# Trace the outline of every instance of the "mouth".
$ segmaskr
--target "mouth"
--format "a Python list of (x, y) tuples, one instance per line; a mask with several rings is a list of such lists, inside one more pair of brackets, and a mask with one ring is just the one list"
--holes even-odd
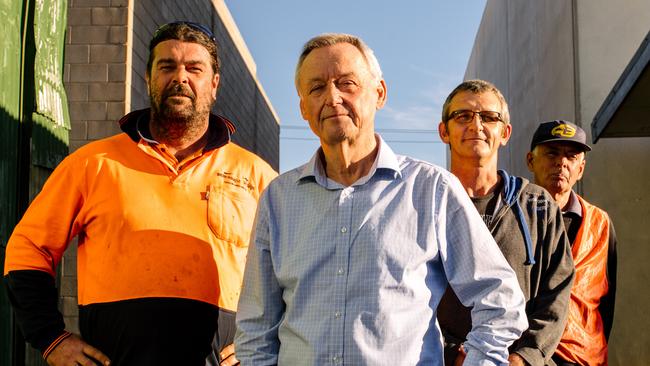
[(321, 118), (323, 121), (329, 119), (337, 119), (345, 117), (349, 117), (350, 116), (346, 113), (337, 113), (333, 114), (329, 114)]
[(475, 137), (471, 138), (465, 138), (464, 141), (467, 142), (485, 142), (487, 141), (483, 138)]
[(178, 84), (169, 88), (164, 92), (163, 97), (164, 100), (171, 99), (177, 99), (186, 98), (192, 100), (196, 99), (194, 95), (189, 88), (184, 86), (180, 84)]
[(186, 95), (177, 94), (175, 95), (170, 95), (165, 98), (166, 99), (178, 98), (182, 98), (193, 99), (190, 96)]
[(552, 180), (559, 181), (566, 181), (568, 180), (563, 174), (559, 173), (554, 173), (549, 175)]

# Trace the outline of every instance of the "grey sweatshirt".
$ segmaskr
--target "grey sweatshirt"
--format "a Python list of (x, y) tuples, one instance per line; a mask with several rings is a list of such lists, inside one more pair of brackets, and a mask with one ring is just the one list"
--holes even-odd
[[(532, 365), (555, 365), (551, 359), (565, 327), (571, 288), (575, 271), (571, 254), (571, 249), (564, 229), (561, 211), (547, 191), (521, 177), (509, 177), (505, 171), (499, 171), (503, 184), (496, 210), (488, 227), (505, 257), (516, 273), (521, 288), (527, 300), (526, 309), (530, 328), (510, 348), (511, 353), (516, 352)], [(447, 343), (462, 343), (471, 327), (470, 309), (462, 304), (449, 287), (438, 308), (438, 319)], [(526, 231), (527, 230), (531, 241), (527, 244)]]

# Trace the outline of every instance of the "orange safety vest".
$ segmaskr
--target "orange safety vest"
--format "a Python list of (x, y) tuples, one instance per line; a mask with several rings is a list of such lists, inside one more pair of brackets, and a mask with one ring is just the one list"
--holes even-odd
[(586, 366), (607, 365), (607, 342), (605, 336), (602, 318), (598, 308), (602, 297), (608, 293), (607, 266), (610, 221), (606, 213), (597, 207), (590, 204), (578, 196), (582, 209), (583, 220), (572, 247), (572, 251), (576, 272), (569, 305), (567, 325), (557, 349), (556, 354), (570, 362)]
[(6, 254), (5, 273), (18, 270), (40, 270), (52, 275), (71, 239), (78, 234), (78, 302), (84, 305), (150, 297), (182, 298), (196, 300), (216, 305), (227, 310), (236, 311), (250, 235), (258, 199), (262, 191), (277, 174), (260, 158), (233, 143), (228, 143), (216, 149), (200, 153), (184, 166), (176, 168), (171, 155), (144, 141), (137, 143), (124, 133), (88, 144), (66, 158), (55, 170), (18, 225), (9, 241)]

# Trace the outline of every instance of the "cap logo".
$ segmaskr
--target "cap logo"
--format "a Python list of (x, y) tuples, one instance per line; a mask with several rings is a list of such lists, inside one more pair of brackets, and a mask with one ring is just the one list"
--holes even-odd
[(576, 129), (566, 124), (560, 124), (552, 129), (551, 131), (551, 135), (558, 137), (564, 137), (568, 138), (573, 137), (576, 133)]

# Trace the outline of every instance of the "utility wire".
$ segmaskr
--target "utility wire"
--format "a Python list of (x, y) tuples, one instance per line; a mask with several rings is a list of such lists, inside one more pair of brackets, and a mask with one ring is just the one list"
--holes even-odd
[[(434, 144), (442, 143), (442, 141), (424, 141), (402, 140), (393, 140), (387, 139), (389, 140), (384, 140), (385, 142), (390, 143), (425, 143), (423, 144), (436, 143)], [(316, 142), (320, 140), (313, 138), (290, 137), (280, 137), (281, 140), (288, 140), (309, 141), (314, 141)]]
[[(377, 132), (392, 133), (436, 133), (439, 131), (436, 129), (397, 129), (383, 128), (379, 128), (374, 130)], [(281, 125), (280, 127), (281, 129), (298, 130), (309, 130), (309, 126), (287, 125)]]

